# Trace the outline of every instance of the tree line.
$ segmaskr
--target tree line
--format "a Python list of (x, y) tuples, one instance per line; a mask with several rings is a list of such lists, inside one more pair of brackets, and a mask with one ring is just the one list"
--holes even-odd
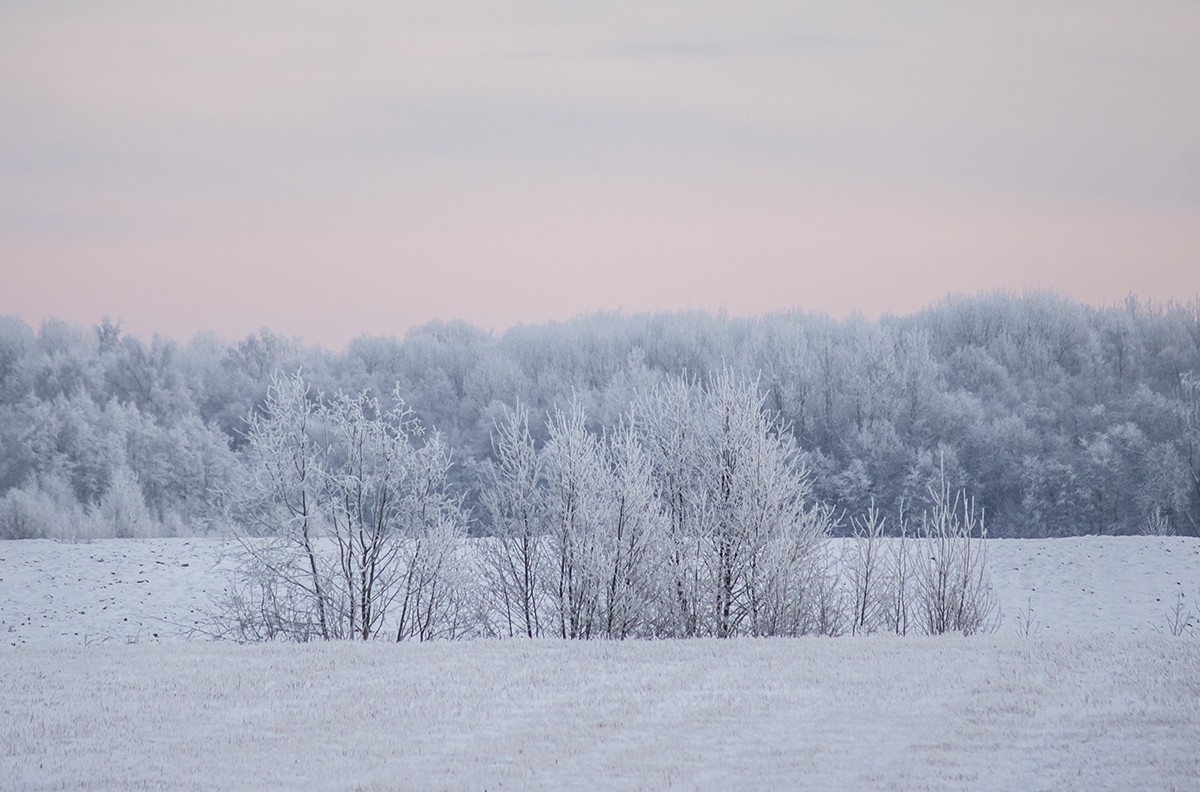
[[(942, 479), (970, 493), (992, 536), (1051, 536), (1152, 531), (1200, 535), (1200, 302), (1153, 304), (1131, 297), (1121, 304), (1092, 308), (1049, 293), (951, 297), (917, 314), (869, 321), (790, 312), (749, 319), (699, 313), (636, 315), (600, 314), (491, 334), (457, 321), (417, 326), (403, 338), (359, 338), (335, 353), (263, 331), (231, 345), (205, 335), (182, 344), (159, 336), (145, 342), (108, 321), (87, 329), (52, 320), (32, 328), (14, 317), (0, 319), (0, 535), (76, 538), (225, 531), (231, 516), (221, 494), (233, 491), (251, 466), (253, 416), (265, 417), (274, 377), (302, 372), (312, 404), (328, 407), (316, 394), (366, 400), (364, 416), (399, 392), (416, 425), (427, 427), (415, 444), (442, 450), (446, 496), (459, 504), (468, 533), (491, 536), (499, 549), (513, 518), (495, 499), (493, 479), (511, 451), (502, 441), (515, 414), (538, 456), (553, 448), (538, 475), (564, 475), (566, 461), (655, 450), (648, 436), (636, 435), (629, 409), (664, 388), (716, 389), (723, 375), (748, 383), (805, 474), (811, 502), (830, 510), (833, 533), (850, 533), (853, 521), (873, 511), (893, 533), (907, 514), (934, 513)], [(585, 576), (563, 585), (582, 603), (567, 629), (600, 630), (625, 618), (593, 602), (599, 582)], [(674, 630), (687, 623), (687, 611), (679, 605)], [(731, 601), (728, 619), (745, 618)]]

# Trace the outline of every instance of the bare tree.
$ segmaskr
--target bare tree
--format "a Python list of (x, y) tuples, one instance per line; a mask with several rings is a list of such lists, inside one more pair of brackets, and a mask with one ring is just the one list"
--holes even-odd
[(449, 451), (435, 436), (422, 443), (423, 429), (397, 395), (387, 410), (373, 396), (337, 394), (326, 403), (312, 397), (301, 375), (274, 380), (262, 413), (250, 416), (247, 436), (249, 475), (230, 500), (232, 514), (247, 530), (241, 537), (243, 557), (227, 609), (240, 636), (249, 639), (279, 638), (296, 640), (350, 638), (366, 640), (394, 633), (397, 639), (436, 637), (455, 616), (455, 587), (462, 579), (453, 572), (466, 531), (459, 503), (445, 493)]
[(1196, 505), (1187, 515), (1193, 533), (1200, 534), (1200, 375), (1194, 370), (1181, 375), (1180, 386), (1180, 404), (1179, 409), (1183, 422), (1183, 432), (1179, 442), (1186, 460), (1188, 473), (1192, 487), (1192, 503)]
[(609, 560), (609, 572), (605, 595), (604, 632), (609, 637), (622, 639), (637, 635), (650, 636), (660, 634), (663, 628), (661, 615), (669, 601), (669, 586), (664, 585), (662, 573), (667, 564), (665, 549), (666, 523), (651, 477), (650, 460), (640, 444), (632, 418), (610, 435), (605, 450), (612, 475), (610, 479), (612, 506), (603, 540), (608, 545), (605, 555)]
[(493, 536), (485, 540), (483, 569), (486, 577), (485, 588), (491, 593), (493, 609), (499, 611), (504, 630), (510, 637), (521, 633), (530, 638), (542, 635), (540, 570), (544, 530), (543, 494), (540, 488), (541, 461), (529, 431), (527, 408), (519, 404), (494, 426), (492, 441), (495, 461), (485, 468), (481, 500), (489, 515)]
[(852, 518), (852, 540), (849, 547), (846, 568), (851, 595), (852, 609), (850, 629), (852, 634), (873, 633), (884, 621), (889, 598), (887, 594), (890, 583), (887, 579), (884, 555), (884, 537), (886, 521), (872, 502), (865, 516)]
[(323, 452), (312, 435), (316, 407), (309, 397), (310, 388), (298, 373), (291, 377), (277, 377), (269, 390), (262, 411), (252, 412), (246, 420), (248, 474), (229, 496), (234, 519), (242, 528), (239, 538), (244, 555), (225, 610), (234, 616), (237, 633), (251, 639), (301, 639), (341, 637), (330, 613), (329, 567), (318, 551), (319, 519), (317, 508), (321, 486), (320, 461)]
[(911, 590), (913, 586), (913, 578), (911, 540), (904, 503), (899, 505), (898, 535), (889, 543), (884, 565), (887, 576), (886, 598), (882, 610), (882, 627), (898, 635), (907, 635), (911, 621)]
[(1170, 536), (1175, 535), (1175, 530), (1166, 514), (1164, 514), (1161, 508), (1156, 508), (1149, 512), (1139, 527), (1139, 533), (1144, 536)]
[(915, 559), (914, 578), (921, 627), (930, 635), (956, 631), (967, 635), (996, 628), (996, 605), (986, 565), (986, 533), (982, 516), (976, 514), (974, 502), (961, 490), (953, 495), (943, 470), (940, 489), (931, 492), (933, 503), (932, 511), (923, 515), (918, 543), (921, 551)]
[(556, 630), (562, 638), (592, 638), (599, 628), (608, 562), (603, 534), (608, 518), (611, 472), (604, 463), (601, 447), (596, 437), (586, 430), (584, 411), (574, 399), (566, 411), (556, 409), (548, 424), (549, 438), (543, 452), (546, 483), (546, 511), (550, 549), (555, 569), (547, 580), (558, 623)]
[(665, 550), (672, 604), (665, 629), (668, 635), (679, 637), (695, 637), (701, 632), (701, 537), (705, 530), (704, 467), (704, 427), (700, 420), (701, 387), (693, 380), (680, 376), (640, 394), (634, 408), (639, 419), (633, 424), (640, 443), (645, 450), (653, 480), (666, 519)]
[[(717, 636), (745, 633), (760, 635), (793, 635), (808, 631), (815, 585), (825, 585), (819, 574), (819, 553), (833, 524), (832, 512), (813, 497), (809, 479), (793, 437), (779, 419), (765, 410), (756, 381), (723, 373), (709, 386), (713, 412), (719, 416), (722, 503), (718, 515), (729, 524), (718, 532), (717, 555), (720, 563), (731, 565), (721, 571), (720, 586), (734, 582), (717, 600), (732, 605), (728, 622), (718, 613)], [(725, 533), (731, 534), (734, 551), (722, 558)], [(724, 501), (725, 481), (732, 485), (733, 497)]]
[(684, 380), (670, 382), (654, 391), (639, 404), (646, 423), (641, 432), (667, 520), (668, 563), (675, 592), (676, 635), (796, 634), (809, 622), (815, 552), (832, 525), (831, 512), (815, 501), (791, 433), (766, 411), (756, 382), (723, 370), (706, 387)]

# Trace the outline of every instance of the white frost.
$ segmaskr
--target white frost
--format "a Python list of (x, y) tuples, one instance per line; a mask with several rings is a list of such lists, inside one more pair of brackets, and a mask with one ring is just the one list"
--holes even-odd
[[(626, 789), (1200, 789), (1200, 639), (1158, 633), (1177, 592), (1193, 598), (1200, 583), (1200, 545), (1193, 539), (1132, 537), (997, 541), (988, 558), (1005, 619), (996, 635), (636, 642), (484, 641), (423, 644), (357, 643), (240, 646), (178, 639), (223, 581), (213, 567), (222, 545), (210, 540), (111, 541), (76, 546), (42, 541), (0, 543), (0, 788), (9, 789)], [(1012, 617), (1029, 600), (1039, 625), (1034, 638), (1019, 636)]]

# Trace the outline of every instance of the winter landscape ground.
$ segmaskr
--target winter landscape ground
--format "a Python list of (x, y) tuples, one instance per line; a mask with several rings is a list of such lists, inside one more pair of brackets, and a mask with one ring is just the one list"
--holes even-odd
[(1168, 623), (1178, 596), (1191, 609), (1200, 588), (1200, 542), (1172, 537), (1086, 537), (1073, 539), (992, 541), (989, 564), (1004, 614), (998, 631), (986, 636), (646, 642), (477, 641), (424, 644), (238, 645), (186, 638), (222, 588), (221, 541), (205, 539), (116, 540), (77, 545), (34, 540), (0, 543), (0, 787), (11, 789), (494, 789), (508, 788), (781, 789), (1199, 789), (1200, 774), (1200, 642), (1194, 632), (1174, 637)]

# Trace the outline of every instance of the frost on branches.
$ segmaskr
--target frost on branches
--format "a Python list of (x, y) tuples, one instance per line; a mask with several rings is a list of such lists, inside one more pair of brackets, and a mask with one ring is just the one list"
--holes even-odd
[(829, 635), (878, 631), (975, 632), (990, 627), (994, 606), (986, 573), (982, 527), (969, 500), (952, 494), (944, 479), (914, 537), (885, 537), (885, 521), (875, 509), (851, 520), (856, 536), (847, 553), (835, 555), (829, 538), (839, 518), (816, 498), (793, 433), (765, 408), (758, 383), (725, 370), (704, 380), (678, 377), (641, 391), (613, 427), (596, 430), (579, 398), (550, 410), (543, 442), (532, 437), (527, 407), (508, 408), (493, 426), (492, 457), (480, 470), (479, 515), (485, 537), (467, 539), (467, 516), (447, 485), (450, 454), (437, 435), (427, 435), (397, 395), (387, 407), (371, 396), (316, 395), (299, 375), (276, 380), (262, 411), (247, 419), (248, 474), (228, 497), (230, 517), (243, 527), (241, 565), (222, 609), (223, 632), (242, 640), (385, 639), (402, 640), (483, 636), (569, 639)]
[(387, 407), (372, 397), (338, 394), (328, 400), (319, 399), (299, 375), (275, 380), (262, 411), (247, 419), (248, 475), (228, 497), (231, 516), (242, 527), (240, 572), (229, 590), (221, 620), (226, 633), (243, 640), (294, 640), (393, 637), (397, 640), (454, 637), (462, 631), (465, 519), (458, 502), (445, 491), (450, 452), (437, 436), (428, 437), (398, 397)]

